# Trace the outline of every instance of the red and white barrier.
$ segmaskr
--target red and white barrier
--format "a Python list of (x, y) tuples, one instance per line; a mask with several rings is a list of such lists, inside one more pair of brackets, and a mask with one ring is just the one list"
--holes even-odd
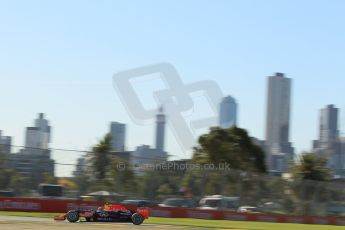
[[(178, 208), (156, 207), (152, 207), (150, 210), (150, 216), (156, 217), (177, 218), (195, 218), (199, 219), (222, 220), (245, 221), (276, 222), (274, 223), (296, 223), (309, 224), (332, 225), (338, 225), (345, 226), (345, 218), (339, 217), (326, 217), (304, 216), (298, 216), (260, 213), (240, 213), (227, 211), (209, 210)], [(5, 211), (37, 212), (58, 213), (63, 213), (73, 209), (96, 209), (104, 204), (99, 202), (85, 202), (77, 200), (51, 200), (36, 198), (0, 198), (0, 210)], [(133, 206), (128, 208), (134, 208)]]
[(50, 200), (35, 198), (0, 198), (0, 210), (7, 211), (38, 212), (57, 213), (61, 212), (62, 213), (74, 209), (96, 209), (103, 204), (101, 204), (98, 202), (84, 202), (76, 200)]

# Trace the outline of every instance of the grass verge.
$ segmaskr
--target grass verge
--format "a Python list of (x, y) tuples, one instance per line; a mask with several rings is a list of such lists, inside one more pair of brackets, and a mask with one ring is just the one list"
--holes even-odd
[(0, 215), (7, 216), (11, 216), (28, 217), (46, 218), (53, 218), (54, 216), (61, 215), (61, 213), (46, 213), (28, 212), (18, 212), (4, 211), (0, 211)]
[[(165, 218), (151, 217), (144, 222), (148, 224), (173, 225), (180, 226), (203, 227), (209, 228), (228, 229), (232, 229), (255, 230), (292, 230), (290, 229), (297, 230), (345, 230), (344, 226), (317, 225), (292, 224), (278, 223), (252, 222), (237, 221), (217, 220), (207, 220), (184, 218)], [(48, 218), (52, 218), (57, 215), (59, 215), (62, 213), (46, 213), (24, 212), (16, 212), (0, 211), (0, 215), (14, 216), (27, 217)]]
[(256, 230), (316, 230), (344, 230), (345, 228), (344, 226), (317, 225), (294, 224), (282, 223), (277, 223), (255, 222), (236, 221), (218, 220), (203, 220), (199, 219), (177, 218), (160, 218), (152, 217), (148, 220), (144, 222), (147, 223), (154, 224), (173, 225), (190, 226), (199, 227), (231, 229)]

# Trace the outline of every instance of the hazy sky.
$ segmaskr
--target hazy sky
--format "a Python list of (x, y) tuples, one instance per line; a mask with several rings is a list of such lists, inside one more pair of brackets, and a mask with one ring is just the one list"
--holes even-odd
[[(160, 62), (169, 62), (175, 66), (184, 82), (189, 83), (201, 80), (214, 80), (219, 84), (224, 94), (233, 95), (239, 104), (239, 126), (248, 129), (252, 136), (263, 138), (265, 123), (266, 77), (276, 72), (282, 72), (293, 79), (291, 125), (290, 138), (298, 152), (310, 149), (311, 141), (318, 136), (318, 110), (328, 104), (334, 103), (343, 112), (345, 108), (344, 98), (345, 76), (344, 62), (345, 58), (345, 2), (340, 0), (322, 1), (311, 0), (249, 1), (140, 1), (26, 1), (0, 0), (0, 86), (1, 98), (0, 129), (7, 135), (13, 136), (15, 145), (22, 145), (25, 126), (31, 126), (38, 112), (45, 112), (53, 127), (51, 147), (81, 149), (88, 149), (107, 132), (110, 120), (128, 123), (127, 148), (132, 151), (138, 144), (154, 144), (154, 124), (138, 125), (133, 123), (112, 86), (112, 75), (119, 71)], [(167, 149), (170, 154), (183, 158), (189, 157), (189, 153), (182, 152), (168, 128)], [(73, 163), (79, 153), (54, 152), (54, 158), (59, 162)], [(157, 82), (150, 84), (148, 79), (145, 84), (153, 87), (143, 90), (146, 106), (156, 107), (150, 93), (156, 90)], [(69, 175), (72, 167), (57, 167), (58, 176)], [(344, 130), (344, 113), (340, 113), (340, 129)]]

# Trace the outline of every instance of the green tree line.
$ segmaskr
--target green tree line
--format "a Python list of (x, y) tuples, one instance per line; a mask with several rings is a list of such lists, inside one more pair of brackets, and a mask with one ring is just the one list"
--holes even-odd
[[(332, 189), (332, 173), (327, 167), (327, 160), (312, 153), (303, 153), (297, 162), (291, 162), (288, 178), (270, 176), (267, 171), (264, 150), (254, 143), (246, 130), (236, 127), (225, 129), (215, 127), (199, 138), (197, 146), (193, 150), (192, 159), (187, 163), (202, 165), (210, 164), (219, 165), (225, 163), (229, 165), (229, 170), (178, 170), (174, 169), (166, 170), (149, 170), (144, 173), (136, 174), (129, 163), (120, 158), (114, 157), (111, 153), (111, 138), (109, 134), (105, 135), (93, 149), (92, 154), (89, 158), (88, 163), (91, 167), (86, 168), (83, 174), (75, 178), (76, 183), (79, 189), (79, 194), (88, 191), (106, 190), (123, 194), (133, 198), (144, 198), (159, 201), (172, 195), (188, 195), (198, 199), (206, 195), (221, 194), (227, 196), (240, 196), (242, 204), (258, 205), (271, 202), (278, 203), (285, 212), (300, 214), (313, 214), (313, 203), (323, 204), (344, 198), (345, 190)], [(118, 163), (125, 164), (126, 167), (118, 168)]]

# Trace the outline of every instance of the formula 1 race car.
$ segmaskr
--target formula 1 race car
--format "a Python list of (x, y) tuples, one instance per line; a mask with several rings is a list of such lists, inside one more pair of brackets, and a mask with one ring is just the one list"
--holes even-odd
[(102, 207), (100, 207), (96, 210), (72, 210), (63, 215), (54, 217), (54, 220), (61, 221), (67, 220), (72, 223), (78, 222), (81, 216), (88, 222), (131, 222), (136, 225), (141, 225), (146, 218), (147, 220), (149, 216), (149, 212), (148, 208), (138, 208), (134, 211), (126, 208), (125, 206), (116, 204), (107, 204)]

